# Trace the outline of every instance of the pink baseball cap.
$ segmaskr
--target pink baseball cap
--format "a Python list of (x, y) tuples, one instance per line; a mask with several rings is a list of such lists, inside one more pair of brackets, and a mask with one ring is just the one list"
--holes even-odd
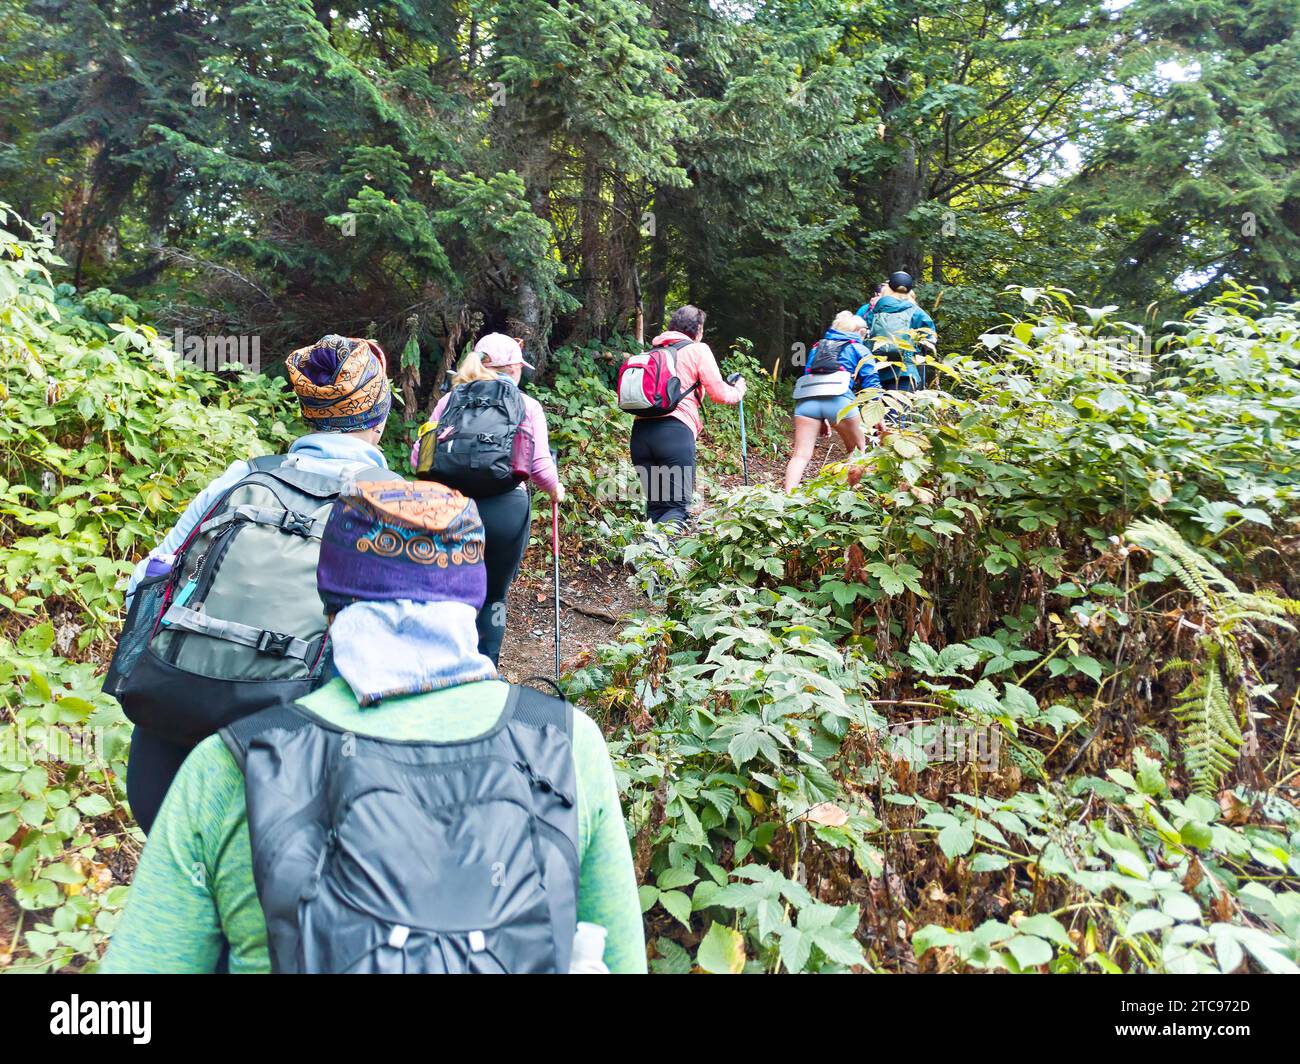
[(521, 365), (529, 369), (535, 368), (524, 359), (519, 341), (503, 333), (489, 333), (480, 338), (475, 345), (474, 350), (481, 358), (485, 366), (496, 368), (502, 368), (514, 365)]

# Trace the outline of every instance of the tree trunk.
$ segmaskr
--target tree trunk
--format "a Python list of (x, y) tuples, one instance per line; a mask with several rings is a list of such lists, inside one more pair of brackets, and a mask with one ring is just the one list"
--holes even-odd
[(767, 365), (779, 375), (787, 359), (785, 321), (785, 297), (783, 292), (779, 292), (776, 297), (774, 305), (772, 326), (769, 336), (769, 346), (767, 356)]
[(896, 241), (885, 266), (886, 273), (901, 269), (919, 278), (921, 274), (921, 248), (918, 240), (906, 234), (908, 214), (919, 205), (923, 197), (923, 170), (916, 148), (901, 121), (896, 124), (893, 119), (907, 101), (899, 86), (903, 73), (891, 71), (881, 82), (879, 93), (882, 104), (886, 137), (891, 137), (899, 143), (899, 156), (880, 184), (882, 220), (885, 227), (896, 234)]
[(579, 206), (581, 271), (585, 286), (582, 317), (588, 337), (602, 334), (607, 313), (604, 291), (605, 280), (602, 268), (600, 220), (602, 210), (601, 195), (602, 177), (599, 165), (594, 158), (588, 158), (584, 165), (582, 188)]
[(666, 303), (669, 283), (668, 272), (669, 268), (668, 237), (662, 225), (666, 194), (657, 191), (652, 203), (656, 219), (654, 234), (650, 237), (649, 260), (648, 297), (645, 308), (645, 320), (649, 329), (654, 333), (661, 331), (666, 321)]
[(608, 311), (605, 326), (626, 334), (630, 322), (635, 329), (635, 322), (641, 310), (640, 284), (637, 275), (637, 264), (641, 240), (640, 209), (635, 203), (625, 180), (615, 173), (614, 182), (614, 193), (609, 242), (607, 274), (609, 284)]
[(549, 365), (549, 347), (542, 320), (541, 302), (532, 283), (522, 278), (518, 285), (518, 313), (510, 316), (507, 323), (512, 334), (520, 338), (527, 352), (526, 359), (532, 363), (539, 377)]

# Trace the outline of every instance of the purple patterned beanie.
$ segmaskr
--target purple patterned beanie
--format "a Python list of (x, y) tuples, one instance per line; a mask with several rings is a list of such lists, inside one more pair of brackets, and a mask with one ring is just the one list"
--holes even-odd
[(386, 374), (386, 356), (376, 341), (329, 334), (317, 341), (315, 345), (292, 352), (286, 360), (291, 385), (298, 397), (303, 415), (314, 431), (355, 432), (374, 428), (384, 423), (389, 413), (392, 400), (391, 389)]
[(485, 600), (484, 530), (474, 502), (444, 485), (430, 481), (361, 481), (349, 486), (336, 500), (323, 532), (317, 571), (319, 593), (327, 613), (335, 613), (354, 602), (407, 599), (419, 602), (459, 601), (481, 610)]

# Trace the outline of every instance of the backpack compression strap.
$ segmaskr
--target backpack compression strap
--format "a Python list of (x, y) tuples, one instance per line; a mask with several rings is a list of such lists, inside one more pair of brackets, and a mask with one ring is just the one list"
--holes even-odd
[(287, 533), (300, 535), (308, 538), (321, 539), (327, 518), (320, 518), (313, 521), (311, 517), (292, 510), (248, 505), (240, 505), (202, 523), (200, 527), (200, 534), (205, 534), (229, 524), (237, 522), (252, 523), (280, 529)]
[(286, 634), (261, 629), (238, 622), (226, 620), (173, 603), (163, 616), (162, 622), (165, 626), (227, 641), (250, 647), (262, 653), (280, 657), (290, 657), (306, 662), (312, 658), (318, 645), (316, 640), (309, 641)]

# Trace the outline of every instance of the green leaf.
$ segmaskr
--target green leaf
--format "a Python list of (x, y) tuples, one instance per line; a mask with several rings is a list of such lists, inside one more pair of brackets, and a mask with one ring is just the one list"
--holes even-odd
[(45, 867), (41, 873), (41, 877), (57, 883), (68, 884), (77, 884), (85, 882), (85, 876), (65, 863), (57, 863)]
[(24, 630), (18, 637), (17, 646), (21, 653), (34, 656), (39, 656), (47, 653), (54, 644), (55, 634), (53, 625), (47, 622)]
[(1035, 967), (1050, 962), (1053, 956), (1053, 951), (1050, 943), (1033, 935), (1017, 934), (1004, 944), (1021, 968)]
[(1146, 934), (1173, 926), (1175, 921), (1172, 917), (1156, 909), (1144, 909), (1137, 912), (1130, 918), (1127, 924), (1125, 934), (1130, 937)]
[(744, 969), (746, 957), (743, 935), (726, 925), (713, 922), (701, 943), (696, 958), (697, 965), (706, 971), (715, 974), (740, 974)]
[(886, 595), (893, 596), (901, 594), (906, 588), (904, 581), (892, 566), (882, 562), (873, 562), (866, 566), (867, 571), (879, 581), (882, 589)]
[(78, 810), (84, 815), (93, 817), (102, 815), (112, 810), (112, 804), (102, 795), (95, 793), (89, 793), (76, 799), (75, 804)]
[(950, 860), (965, 854), (970, 851), (974, 844), (975, 838), (974, 832), (967, 826), (960, 824), (953, 824), (944, 828), (939, 832), (938, 839), (939, 846), (943, 852)]
[(1005, 869), (1010, 863), (1008, 858), (999, 854), (979, 853), (971, 860), (971, 870), (977, 873), (999, 871)]
[(1094, 657), (1083, 655), (1072, 655), (1067, 658), (1068, 663), (1078, 671), (1099, 683), (1102, 677), (1102, 665)]
[(673, 890), (660, 892), (658, 900), (668, 912), (689, 929), (692, 906), (690, 897), (682, 891)]
[(811, 955), (812, 938), (795, 927), (790, 927), (782, 933), (779, 944), (779, 955), (787, 970), (796, 975), (803, 971)]
[(649, 961), (650, 969), (657, 974), (685, 974), (690, 972), (692, 966), (689, 952), (673, 940), (659, 936), (654, 943), (655, 949), (659, 956)]
[(1211, 849), (1213, 842), (1213, 833), (1208, 825), (1193, 820), (1186, 823), (1180, 828), (1180, 838), (1186, 845), (1205, 850)]
[(1024, 919), (1017, 925), (1016, 929), (1019, 933), (1034, 935), (1056, 943), (1068, 949), (1073, 946), (1066, 930), (1057, 919), (1049, 914), (1037, 914)]
[(940, 948), (951, 944), (959, 937), (958, 933), (938, 925), (931, 924), (919, 929), (913, 933), (911, 940), (914, 954), (918, 959), (931, 948)]

